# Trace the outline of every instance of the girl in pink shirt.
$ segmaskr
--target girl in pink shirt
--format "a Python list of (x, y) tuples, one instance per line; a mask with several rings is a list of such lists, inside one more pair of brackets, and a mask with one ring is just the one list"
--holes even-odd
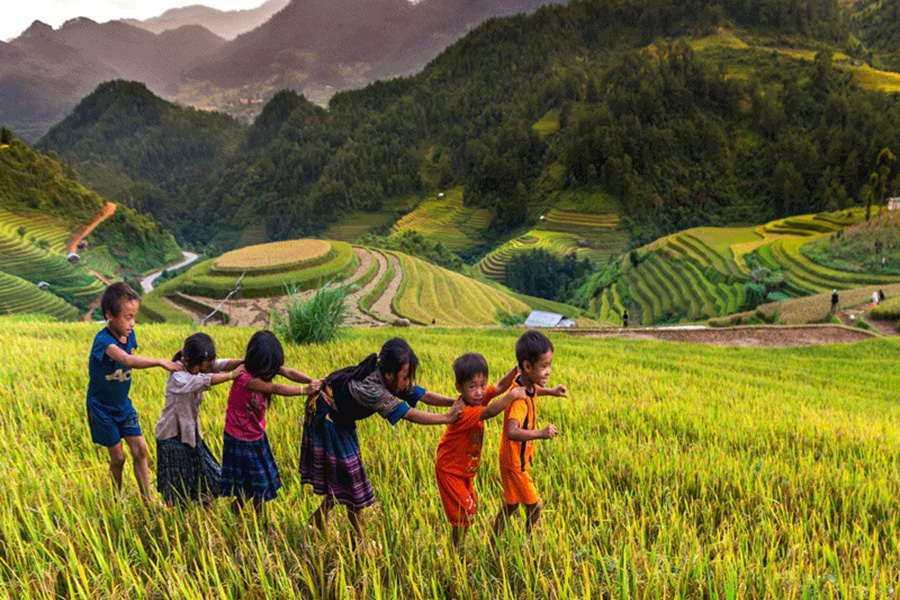
[[(279, 472), (266, 436), (266, 411), (272, 395), (291, 396), (305, 396), (318, 392), (320, 384), (301, 372), (283, 367), (284, 355), (282, 345), (271, 331), (262, 330), (255, 333), (249, 341), (244, 362), (245, 371), (235, 379), (229, 395), (225, 419), (221, 485), (221, 496), (234, 496), (233, 510), (239, 513), (248, 497), (252, 501), (257, 514), (261, 514), (264, 502), (273, 500), (282, 484)], [(279, 374), (299, 383), (307, 383), (304, 387), (271, 383), (272, 379)]]

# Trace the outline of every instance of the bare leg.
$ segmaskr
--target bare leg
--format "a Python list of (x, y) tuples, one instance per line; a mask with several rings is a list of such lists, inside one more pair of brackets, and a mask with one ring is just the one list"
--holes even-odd
[(451, 537), (453, 545), (456, 549), (460, 549), (465, 538), (468, 529), (467, 527), (453, 526), (452, 528)]
[(508, 519), (518, 510), (518, 504), (504, 504), (496, 516), (494, 521), (493, 530), (493, 538), (492, 545), (496, 545), (496, 541), (505, 529)]
[(526, 519), (526, 532), (528, 536), (530, 536), (534, 527), (538, 520), (542, 511), (543, 505), (542, 501), (538, 500), (535, 504), (525, 505)]
[(309, 524), (317, 528), (320, 532), (324, 532), (326, 524), (327, 518), (334, 505), (334, 501), (330, 498), (326, 497), (319, 506), (310, 516), (308, 520)]
[(107, 448), (109, 455), (109, 473), (113, 481), (117, 491), (121, 490), (122, 486), (122, 475), (126, 457), (121, 442), (114, 446)]
[(134, 474), (141, 492), (146, 501), (150, 502), (152, 498), (149, 477), (149, 456), (147, 444), (143, 436), (126, 437), (125, 440), (129, 447), (133, 460), (133, 464)]

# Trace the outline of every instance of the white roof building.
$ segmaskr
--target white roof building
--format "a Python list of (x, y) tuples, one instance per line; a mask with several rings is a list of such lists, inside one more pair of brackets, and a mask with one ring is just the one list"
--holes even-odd
[(567, 318), (560, 314), (543, 311), (533, 310), (523, 324), (527, 327), (553, 328), (564, 327), (571, 327), (576, 323), (572, 320)]

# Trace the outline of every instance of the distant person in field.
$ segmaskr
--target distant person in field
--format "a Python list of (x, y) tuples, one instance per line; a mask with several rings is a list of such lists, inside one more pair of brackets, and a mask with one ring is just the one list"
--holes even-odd
[(833, 289), (833, 292), (831, 296), (831, 314), (835, 314), (837, 312), (839, 300), (837, 289)]
[(885, 298), (885, 293), (884, 295), (883, 289), (879, 289), (878, 292), (879, 303), (882, 302), (884, 302)]
[(214, 341), (208, 334), (200, 332), (189, 336), (172, 360), (184, 369), (170, 373), (165, 386), (165, 403), (156, 426), (157, 454), (157, 489), (168, 506), (188, 501), (208, 503), (219, 495), (221, 486), (221, 467), (201, 437), (199, 412), (206, 392), (213, 386), (232, 380), (244, 373), (241, 360), (217, 359)]
[[(476, 514), (477, 498), (473, 484), (481, 456), (485, 421), (503, 412), (512, 401), (526, 399), (525, 389), (518, 385), (502, 398), (493, 400), (509, 388), (518, 374), (518, 368), (513, 368), (494, 386), (488, 386), (488, 364), (484, 357), (477, 353), (467, 353), (457, 358), (453, 364), (457, 390), (464, 405), (459, 420), (448, 425), (438, 445), (435, 460), (435, 469), (438, 487), (445, 513), (452, 528), (451, 536), (454, 546), (459, 547)], [(565, 388), (560, 386), (552, 390), (537, 388), (538, 394), (565, 395)]]
[(148, 448), (129, 394), (133, 369), (160, 367), (170, 371), (182, 370), (181, 366), (167, 360), (142, 357), (134, 354), (137, 346), (134, 327), (140, 304), (140, 297), (130, 286), (122, 282), (109, 285), (101, 298), (101, 309), (107, 325), (95, 335), (89, 358), (89, 383), (86, 398), (86, 406), (92, 441), (107, 448), (109, 455), (109, 471), (117, 489), (122, 489), (122, 474), (126, 458), (121, 442), (124, 438), (132, 456), (135, 477), (145, 500), (151, 501), (148, 460)]
[(873, 291), (872, 296), (872, 304), (877, 306), (879, 303), (879, 296), (878, 291)]
[(623, 309), (622, 317), (623, 323), (623, 327), (626, 328), (628, 327), (628, 320), (629, 318), (627, 310)]
[[(530, 329), (520, 337), (516, 344), (515, 350), (520, 374), (514, 381), (514, 385), (524, 390), (526, 398), (515, 400), (505, 409), (499, 455), (501, 483), (503, 487), (505, 504), (498, 513), (494, 522), (494, 541), (502, 534), (510, 517), (516, 513), (520, 504), (525, 505), (526, 531), (529, 536), (539, 518), (543, 505), (534, 484), (531, 474), (534, 458), (534, 441), (539, 440), (549, 440), (557, 435), (556, 425), (549, 424), (541, 429), (536, 428), (537, 416), (535, 402), (539, 386), (546, 386), (550, 374), (553, 357), (553, 344), (543, 333)], [(565, 395), (565, 386), (558, 388)]]
[[(392, 425), (404, 420), (423, 425), (436, 425), (452, 423), (458, 419), (463, 405), (451, 398), (429, 392), (415, 384), (418, 365), (418, 359), (409, 344), (402, 338), (393, 338), (384, 343), (378, 355), (372, 354), (360, 363), (334, 372), (327, 376), (318, 395), (310, 398), (307, 405), (301, 450), (300, 469), (302, 483), (311, 485), (315, 494), (323, 497), (321, 504), (309, 517), (309, 522), (320, 530), (324, 530), (330, 512), (336, 503), (346, 506), (356, 543), (362, 535), (361, 511), (376, 501), (363, 463), (355, 423), (377, 413)], [(427, 412), (415, 408), (419, 401), (435, 406), (452, 406), (451, 411), (442, 414)]]
[[(262, 516), (264, 503), (275, 499), (282, 484), (279, 471), (270, 447), (266, 433), (266, 413), (272, 395), (289, 396), (305, 396), (316, 393), (321, 383), (299, 371), (285, 368), (283, 348), (275, 334), (267, 330), (260, 330), (253, 335), (248, 344), (243, 364), (244, 371), (236, 376), (229, 394), (225, 418), (221, 480), (221, 496), (233, 497), (232, 508), (235, 514), (239, 514), (247, 500), (251, 501), (258, 516)], [(308, 384), (303, 387), (271, 382), (277, 374), (296, 382)]]

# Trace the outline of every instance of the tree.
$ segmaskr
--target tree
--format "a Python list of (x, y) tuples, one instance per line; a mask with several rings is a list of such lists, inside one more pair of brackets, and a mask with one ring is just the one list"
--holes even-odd
[(1, 127), (0, 130), (0, 144), (7, 145), (11, 144), (14, 138), (12, 131), (5, 127)]
[[(875, 170), (870, 177), (870, 185), (872, 192), (872, 196), (877, 196), (880, 208), (884, 206), (887, 193), (888, 184), (892, 169), (896, 161), (896, 156), (891, 152), (889, 148), (885, 147), (879, 154), (876, 162), (876, 166)], [(867, 204), (866, 219), (869, 220), (870, 212), (871, 200), (867, 194)]]

